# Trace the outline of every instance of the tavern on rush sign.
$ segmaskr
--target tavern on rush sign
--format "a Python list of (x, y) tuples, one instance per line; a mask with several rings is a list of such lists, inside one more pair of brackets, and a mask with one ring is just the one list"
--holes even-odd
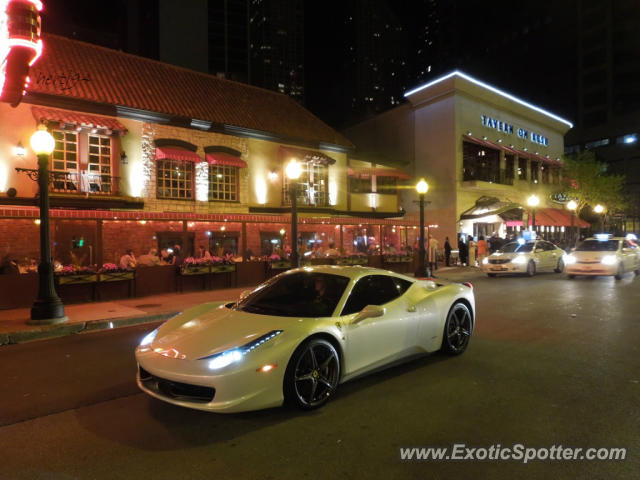
[(510, 124), (494, 118), (481, 114), (481, 125), (492, 128), (500, 132), (508, 134), (514, 134), (514, 131), (518, 137), (522, 139), (528, 140), (536, 144), (544, 146), (548, 146), (549, 142), (548, 138), (540, 134), (521, 128), (516, 128)]

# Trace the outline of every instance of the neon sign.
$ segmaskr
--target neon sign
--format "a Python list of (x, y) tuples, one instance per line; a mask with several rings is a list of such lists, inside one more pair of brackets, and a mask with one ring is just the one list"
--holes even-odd
[(40, 56), (42, 52), (42, 41), (40, 37), (40, 12), (43, 7), (41, 0), (0, 0), (0, 101), (7, 102), (15, 106), (19, 105), (29, 81), (29, 68)]
[(549, 146), (549, 139), (546, 137), (537, 133), (521, 128), (514, 128), (514, 126), (505, 122), (487, 116), (482, 114), (481, 117), (481, 123), (482, 125), (504, 133), (511, 134), (516, 133), (519, 138), (530, 140), (532, 142), (544, 146)]

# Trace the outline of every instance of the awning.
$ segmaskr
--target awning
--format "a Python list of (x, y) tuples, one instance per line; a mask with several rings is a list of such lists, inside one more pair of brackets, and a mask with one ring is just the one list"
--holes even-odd
[(239, 157), (223, 152), (217, 152), (213, 153), (208, 153), (204, 156), (209, 165), (216, 165), (231, 166), (241, 168), (247, 168), (247, 163)]
[[(479, 198), (478, 199), (475, 205), (461, 214), (460, 220), (473, 220), (492, 215), (499, 215), (506, 219), (516, 217), (522, 218), (521, 217), (522, 206), (516, 203), (508, 201), (502, 201), (497, 198), (484, 196)], [(508, 213), (515, 210), (514, 214), (510, 214)]]
[(190, 161), (196, 163), (202, 162), (204, 160), (199, 155), (191, 151), (173, 147), (156, 147), (156, 159), (158, 160), (167, 159), (185, 161)]
[[(541, 208), (535, 210), (535, 222), (536, 226), (541, 226), (570, 227), (572, 223), (571, 219), (572, 215), (570, 212), (564, 209), (554, 208)], [(590, 226), (589, 223), (575, 216), (572, 224), (581, 228), (586, 228)], [(506, 225), (511, 227), (515, 226), (523, 226), (523, 221), (508, 221)], [(529, 215), (529, 224), (531, 224), (531, 215)]]
[(508, 147), (499, 143), (495, 143), (482, 139), (477, 138), (470, 135), (463, 135), (463, 139), (491, 149), (502, 150), (510, 154), (529, 159), (554, 165), (560, 166), (561, 162), (555, 159), (549, 157), (534, 153), (517, 149), (513, 147)]
[(355, 176), (361, 178), (370, 178), (371, 175), (375, 175), (381, 177), (394, 177), (403, 180), (407, 180), (411, 178), (409, 175), (402, 171), (397, 169), (374, 168), (358, 167), (347, 167), (347, 174), (350, 176)]
[(280, 156), (285, 159), (291, 158), (295, 158), (300, 161), (325, 165), (332, 165), (336, 163), (336, 160), (321, 152), (290, 147), (283, 147), (281, 146), (279, 150)]
[(105, 129), (123, 136), (127, 132), (127, 128), (117, 120), (113, 118), (91, 115), (74, 112), (33, 106), (31, 112), (38, 123), (47, 122), (54, 122), (58, 123), (62, 126), (69, 126), (74, 128), (81, 127), (101, 129)]

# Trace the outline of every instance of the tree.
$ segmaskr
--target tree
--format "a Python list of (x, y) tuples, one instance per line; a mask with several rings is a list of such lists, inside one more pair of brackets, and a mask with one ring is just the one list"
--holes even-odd
[(598, 161), (592, 151), (584, 151), (577, 154), (564, 158), (562, 171), (563, 179), (560, 192), (567, 198), (572, 199), (577, 203), (576, 215), (580, 215), (581, 211), (587, 206), (593, 207), (598, 204), (604, 205), (608, 214), (614, 213), (624, 209), (626, 205), (622, 192), (625, 182), (625, 175), (607, 175), (607, 165)]

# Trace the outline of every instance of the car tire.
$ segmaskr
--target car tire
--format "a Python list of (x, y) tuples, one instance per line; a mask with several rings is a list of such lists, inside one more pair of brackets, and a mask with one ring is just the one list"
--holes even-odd
[(571, 274), (569, 274), (568, 277), (568, 279), (574, 279), (575, 277), (575, 275)]
[(535, 262), (531, 261), (530, 261), (527, 266), (527, 270), (526, 272), (527, 276), (531, 277), (535, 275), (536, 271), (536, 269)]
[(293, 354), (287, 366), (285, 374), (283, 389), (285, 404), (305, 410), (312, 410), (323, 406), (335, 392), (340, 379), (341, 364), (339, 355), (335, 347), (327, 340), (320, 338), (311, 338), (300, 345)]
[(559, 260), (555, 269), (554, 270), (555, 273), (562, 273), (564, 270), (564, 263), (562, 259), (559, 259)]
[(444, 326), (442, 343), (441, 348), (441, 352), (453, 356), (462, 354), (466, 349), (470, 340), (473, 328), (473, 321), (470, 309), (463, 302), (458, 302), (453, 304), (448, 313)]
[(494, 273), (488, 273), (488, 275), (487, 273), (488, 277), (496, 277), (496, 274)]
[(624, 273), (624, 268), (621, 262), (618, 267), (617, 273), (615, 274), (615, 278), (616, 280), (620, 280), (623, 278), (625, 271)]

